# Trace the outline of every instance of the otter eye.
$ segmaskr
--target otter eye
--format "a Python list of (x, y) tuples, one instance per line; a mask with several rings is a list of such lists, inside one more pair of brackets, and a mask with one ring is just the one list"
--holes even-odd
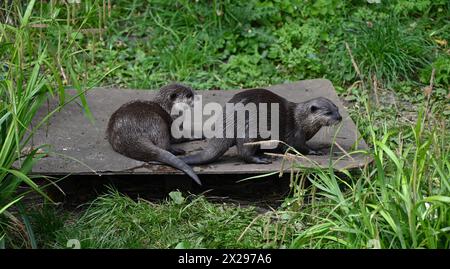
[(175, 93), (172, 93), (170, 96), (171, 101), (172, 100), (175, 100), (177, 96)]
[(329, 116), (333, 114), (330, 110), (329, 112), (325, 113), (325, 115)]
[(310, 108), (311, 112), (314, 112), (318, 110), (318, 107), (314, 105), (313, 104)]
[(192, 93), (188, 93), (186, 97), (190, 99), (191, 97), (192, 99), (193, 95)]

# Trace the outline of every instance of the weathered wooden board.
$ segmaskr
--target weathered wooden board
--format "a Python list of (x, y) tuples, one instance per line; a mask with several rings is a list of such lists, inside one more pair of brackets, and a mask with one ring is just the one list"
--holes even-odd
[[(33, 145), (50, 144), (55, 153), (39, 161), (33, 168), (33, 173), (52, 175), (79, 174), (156, 174), (160, 175), (181, 174), (183, 173), (166, 165), (148, 164), (125, 157), (113, 151), (105, 137), (105, 129), (110, 115), (122, 104), (134, 99), (152, 99), (155, 91), (106, 88), (98, 88), (88, 91), (87, 97), (90, 108), (95, 119), (95, 123), (90, 122), (83, 112), (80, 105), (75, 102), (70, 103), (63, 109), (52, 117), (48, 126), (40, 129), (36, 134), (33, 140)], [(336, 103), (344, 120), (343, 125), (336, 136), (336, 141), (345, 151), (350, 152), (356, 149), (367, 149), (366, 143), (360, 138), (360, 134), (342, 104), (339, 100), (330, 81), (322, 79), (317, 79), (272, 86), (267, 88), (291, 101), (298, 102), (321, 96), (327, 97)], [(281, 158), (276, 159), (270, 164), (244, 164), (236, 155), (234, 146), (217, 162), (209, 165), (195, 166), (194, 171), (199, 174), (260, 174), (270, 172), (279, 171), (281, 167)], [(369, 160), (360, 154), (353, 154), (349, 156), (340, 152), (338, 148), (334, 145), (332, 160), (339, 160), (333, 164), (336, 169), (362, 167)], [(332, 138), (337, 128), (332, 127), (320, 131), (308, 144), (326, 151), (330, 149)], [(203, 98), (203, 104), (212, 101), (223, 104), (227, 102), (238, 90), (223, 91), (197, 91)], [(194, 141), (179, 145), (189, 153), (200, 149), (205, 145), (205, 141)], [(321, 156), (306, 156), (321, 166), (328, 166), (330, 159), (329, 155)], [(50, 100), (50, 107), (44, 106), (34, 120), (38, 121), (57, 105), (57, 100)], [(312, 166), (311, 162), (303, 159), (300, 163), (305, 166)], [(68, 92), (73, 95), (73, 91)]]

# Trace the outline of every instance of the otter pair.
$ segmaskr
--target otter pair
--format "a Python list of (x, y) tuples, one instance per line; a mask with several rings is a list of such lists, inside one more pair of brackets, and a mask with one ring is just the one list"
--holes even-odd
[[(170, 135), (172, 120), (170, 113), (173, 106), (180, 103), (193, 104), (194, 93), (192, 89), (180, 84), (172, 84), (161, 88), (153, 101), (132, 101), (121, 106), (110, 118), (107, 130), (107, 137), (114, 150), (128, 157), (142, 161), (158, 161), (169, 165), (182, 171), (188, 175), (197, 183), (201, 185), (199, 178), (187, 164), (204, 164), (213, 162), (219, 158), (231, 147), (236, 145), (238, 153), (245, 162), (251, 163), (266, 164), (272, 162), (267, 158), (261, 155), (261, 149), (259, 145), (247, 145), (247, 143), (265, 140), (257, 129), (256, 136), (249, 137), (249, 120), (256, 120), (260, 122), (258, 118), (245, 117), (245, 133), (233, 138), (226, 137), (227, 128), (234, 128), (233, 134), (237, 134), (236, 124), (232, 126), (225, 126), (222, 138), (210, 138), (205, 149), (196, 154), (179, 158), (174, 155), (184, 154), (184, 151), (173, 147), (173, 143), (181, 142)], [(278, 104), (278, 114), (279, 140), (295, 148), (303, 154), (320, 154), (307, 146), (306, 142), (310, 139), (324, 126), (331, 126), (343, 120), (335, 104), (326, 98), (321, 97), (298, 103), (293, 103), (278, 95), (265, 89), (252, 89), (237, 93), (227, 103), (236, 104), (241, 103), (245, 105), (251, 103), (256, 105), (256, 115), (259, 115), (259, 104)], [(224, 111), (224, 122), (225, 124), (227, 115), (236, 118), (233, 122), (237, 122), (235, 111)], [(266, 115), (268, 120), (272, 119), (270, 108)], [(281, 146), (276, 150), (283, 151), (285, 147)], [(267, 122), (268, 126), (271, 127), (271, 122)]]

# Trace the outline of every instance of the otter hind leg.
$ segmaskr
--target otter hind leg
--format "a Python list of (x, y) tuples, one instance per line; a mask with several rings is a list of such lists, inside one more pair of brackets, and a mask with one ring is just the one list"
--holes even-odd
[(237, 139), (236, 144), (238, 152), (238, 154), (242, 157), (244, 161), (248, 163), (263, 164), (269, 164), (273, 161), (270, 158), (259, 154), (260, 150), (260, 146), (258, 145), (243, 145), (246, 143), (256, 142), (258, 140), (241, 139)]

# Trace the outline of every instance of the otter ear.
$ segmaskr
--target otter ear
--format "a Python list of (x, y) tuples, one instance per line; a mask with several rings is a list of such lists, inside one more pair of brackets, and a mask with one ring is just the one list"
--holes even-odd
[(318, 107), (314, 105), (311, 105), (310, 110), (312, 112), (314, 112), (318, 110)]

